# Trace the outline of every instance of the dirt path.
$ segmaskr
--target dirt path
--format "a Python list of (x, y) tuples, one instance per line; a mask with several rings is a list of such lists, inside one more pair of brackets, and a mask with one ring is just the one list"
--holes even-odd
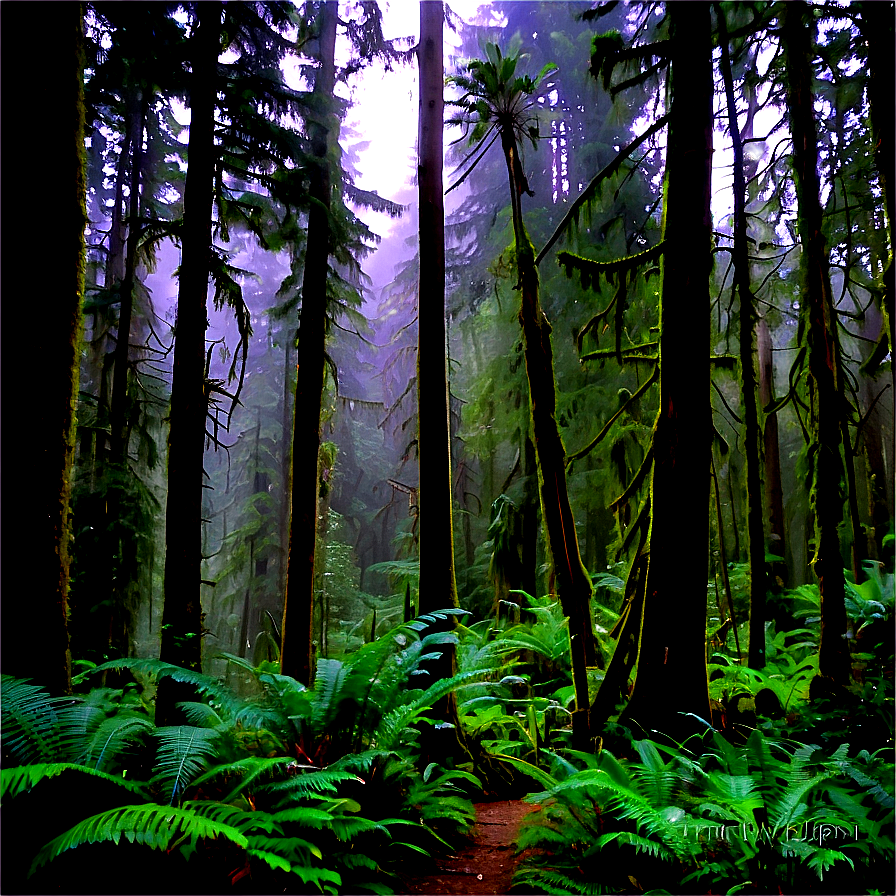
[(508, 893), (514, 872), (521, 858), (515, 855), (514, 841), (523, 818), (538, 807), (521, 801), (498, 801), (474, 804), (477, 820), (470, 834), (471, 842), (453, 855), (437, 858), (430, 873), (424, 876), (409, 877), (405, 881), (405, 888), (401, 892), (410, 896), (452, 894), (456, 896), (495, 896)]

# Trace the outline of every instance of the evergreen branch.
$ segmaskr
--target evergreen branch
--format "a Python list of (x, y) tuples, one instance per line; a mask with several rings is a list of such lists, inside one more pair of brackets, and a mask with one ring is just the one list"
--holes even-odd
[(629, 484), (622, 493), (608, 505), (615, 511), (621, 504), (629, 500), (633, 493), (639, 489), (643, 483), (651, 467), (653, 460), (653, 443), (651, 443), (639, 468)]
[(535, 262), (537, 266), (564, 232), (572, 221), (578, 221), (579, 212), (583, 206), (594, 201), (596, 197), (598, 188), (604, 180), (616, 172), (624, 161), (647, 140), (664, 127), (669, 122), (669, 114), (662, 117), (618, 154), (615, 159), (602, 169), (589, 183), (574, 201), (537, 257)]
[(602, 276), (612, 283), (612, 278), (616, 275), (623, 276), (644, 264), (657, 260), (665, 249), (666, 241), (661, 241), (654, 246), (634, 255), (624, 257), (607, 262), (602, 262), (576, 255), (565, 251), (558, 254), (558, 264), (564, 268), (567, 276), (571, 277), (572, 270), (578, 271), (583, 288), (587, 289)]
[(587, 446), (568, 456), (567, 461), (567, 470), (575, 460), (577, 460), (586, 455), (598, 445), (621, 415), (628, 410), (631, 405), (644, 394), (648, 387), (658, 379), (659, 371), (656, 366), (650, 376), (645, 382), (619, 409), (610, 419), (598, 434)]
[(659, 345), (657, 342), (651, 342), (632, 347), (618, 352), (614, 349), (609, 349), (597, 350), (587, 353), (580, 358), (581, 363), (588, 361), (622, 357), (623, 361), (629, 361), (634, 363), (641, 362), (648, 362), (656, 364), (658, 361), (658, 355), (654, 354), (644, 354), (645, 350)]

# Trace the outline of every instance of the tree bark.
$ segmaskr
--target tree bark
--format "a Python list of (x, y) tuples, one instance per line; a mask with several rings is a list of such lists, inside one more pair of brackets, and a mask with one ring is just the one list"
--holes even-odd
[(794, 0), (783, 7), (781, 37), (788, 76), (787, 97), (793, 140), (793, 164), (798, 203), (798, 230), (801, 246), (801, 305), (808, 347), (808, 367), (814, 407), (812, 434), (813, 471), (809, 505), (815, 516), (815, 553), (812, 564), (819, 583), (822, 612), (819, 675), (834, 685), (847, 685), (850, 680), (850, 659), (845, 635), (847, 628), (844, 600), (844, 575), (837, 528), (843, 518), (843, 497), (839, 484), (843, 476), (841, 422), (844, 411), (842, 390), (837, 378), (838, 336), (829, 275), (829, 262), (823, 233), (818, 174), (819, 160), (811, 85), (812, 67), (812, 14), (803, 0)]
[[(765, 610), (767, 583), (762, 493), (762, 444), (755, 365), (754, 338), (756, 311), (750, 281), (750, 266), (747, 236), (746, 201), (747, 196), (743, 148), (738, 121), (725, 16), (720, 3), (715, 3), (714, 7), (720, 31), (721, 69), (725, 89), (733, 158), (733, 248), (734, 288), (739, 298), (739, 352), (742, 384), (742, 403), (746, 468), (747, 549), (750, 573), (750, 634), (748, 664), (751, 669), (762, 669), (765, 664)], [(720, 530), (720, 543), (724, 535)]]
[(534, 250), (524, 226), (521, 209), (522, 184), (518, 178), (521, 167), (513, 132), (502, 128), (501, 140), (508, 172), (521, 302), (519, 316), (523, 337), (533, 436), (538, 467), (542, 514), (558, 593), (563, 611), (569, 620), (572, 668), (576, 699), (576, 714), (573, 718), (574, 736), (580, 738), (588, 729), (589, 702), (586, 669), (596, 666), (596, 655), (590, 611), (591, 581), (581, 559), (574, 520), (568, 496), (565, 467), (566, 456), (555, 415), (556, 398), (550, 325), (539, 304), (539, 283)]
[[(784, 558), (786, 549), (785, 521), (780, 461), (780, 454), (777, 413), (765, 415), (765, 424), (763, 430), (763, 451), (765, 463), (765, 493), (769, 519), (769, 531), (772, 553)], [(774, 383), (774, 369), (770, 329), (765, 318), (760, 318), (757, 325), (757, 350), (759, 366), (759, 395), (762, 406), (767, 407), (775, 400)]]
[(419, 69), (418, 195), (419, 199), (419, 264), (417, 382), (418, 404), (418, 459), (420, 475), (418, 497), (420, 552), (420, 612), (458, 606), (454, 556), (452, 488), (445, 312), (445, 276), (443, 170), (443, 25), (444, 9), (441, 0), (428, 0), (420, 4), (420, 42), (417, 50)]
[(332, 182), (329, 154), (337, 139), (331, 104), (335, 85), (335, 53), (338, 13), (336, 0), (325, 0), (320, 6), (318, 29), (320, 52), (320, 62), (313, 90), (317, 108), (325, 110), (319, 119), (309, 124), (314, 163), (310, 169), (310, 193), (312, 201), (308, 222), (308, 239), (302, 289), (302, 302), (297, 354), (300, 361), (295, 394), (292, 469), (292, 503), (285, 600), (281, 638), (281, 671), (307, 685), (311, 684), (314, 671), (314, 576), (319, 492), (318, 461), (321, 439), (321, 410), (325, 376), (325, 348), (327, 329), (327, 291), (330, 249), (330, 215)]
[[(194, 670), (201, 669), (202, 619), (200, 592), (201, 585), (203, 460), (208, 396), (205, 380), (205, 341), (214, 195), (216, 77), (220, 43), (222, 3), (210, 2), (197, 5), (197, 27), (192, 39), (191, 60), (189, 162), (184, 195), (184, 215), (168, 439), (168, 493), (166, 513), (166, 549), (161, 648), (161, 660)], [(181, 720), (174, 704), (189, 692), (166, 678), (159, 687), (155, 721), (160, 725), (176, 723)]]
[(705, 552), (709, 537), (708, 516), (703, 512), (683, 516), (684, 507), (708, 507), (710, 444), (709, 368), (705, 352), (709, 345), (710, 199), (712, 144), (712, 73), (709, 5), (697, 2), (681, 2), (668, 5), (671, 28), (670, 114), (664, 192), (662, 286), (660, 312), (660, 408), (654, 429), (649, 552), (641, 643), (634, 692), (623, 718), (676, 737), (695, 728), (687, 713), (710, 720), (705, 662), (706, 588)]
[[(19, 366), (30, 371), (27, 376), (7, 377), (3, 395), (9, 420), (27, 421), (27, 431), (4, 441), (4, 501), (7, 511), (3, 545), (7, 566), (2, 669), (8, 674), (31, 679), (57, 695), (72, 693), (67, 609), (70, 574), (70, 472), (74, 452), (76, 403), (78, 390), (82, 300), (85, 272), (86, 179), (83, 73), (83, 4), (55, 4), (41, 31), (42, 63), (29, 72), (28, 91), (8, 77), (2, 91), (6, 121), (29, 121), (29, 165), (42, 173), (37, 178), (22, 177), (21, 160), (8, 155), (3, 169), (4, 206), (15, 211), (15, 226), (8, 228), (4, 246), (9, 262), (3, 285), (20, 303), (35, 294), (34, 272), (23, 260), (33, 257), (33, 236), (46, 230), (49, 215), (54, 233), (53, 262), (42, 266), (38, 291), (42, 305), (39, 325), (28, 328), (28, 346)], [(34, 8), (27, 4), (8, 4), (2, 8), (3, 47), (8, 59), (18, 58), (14, 45), (34, 29)], [(14, 480), (28, 478), (20, 493)]]
[[(872, 130), (875, 162), (883, 195), (889, 248), (889, 256), (885, 264), (882, 281), (885, 290), (880, 305), (883, 312), (890, 350), (896, 350), (894, 338), (894, 317), (896, 317), (894, 281), (894, 240), (893, 236), (894, 218), (893, 161), (896, 150), (896, 122), (893, 112), (896, 101), (896, 86), (893, 79), (893, 72), (896, 67), (896, 49), (894, 45), (894, 22), (892, 8), (889, 3), (863, 1), (857, 5), (860, 11), (859, 28), (868, 48), (869, 79), (867, 92)], [(896, 378), (896, 368), (891, 373), (891, 377)]]

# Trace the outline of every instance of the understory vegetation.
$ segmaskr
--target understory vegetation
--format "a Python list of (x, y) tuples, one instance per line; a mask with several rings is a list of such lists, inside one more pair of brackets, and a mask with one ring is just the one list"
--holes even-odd
[[(3, 893), (399, 893), (469, 841), (480, 802), (513, 798), (533, 805), (519, 831), (512, 893), (892, 894), (896, 851), (893, 278), (894, 41), (892, 4), (868, 2), (489, 2), (476, 11), (424, 0), (409, 18), (369, 0), (202, 2), (52, 4), (46, 87), (66, 83), (67, 148), (45, 165), (47, 197), (77, 195), (77, 206), (53, 216), (69, 243), (45, 285), (46, 317), (12, 416), (31, 427), (4, 452), (7, 494), (17, 509), (3, 533), (8, 569), (27, 572), (4, 600), (0, 722)], [(5, 34), (28, 34), (34, 4), (1, 4)], [(407, 115), (417, 136), (400, 147)], [(34, 144), (63, 145), (53, 130)]]

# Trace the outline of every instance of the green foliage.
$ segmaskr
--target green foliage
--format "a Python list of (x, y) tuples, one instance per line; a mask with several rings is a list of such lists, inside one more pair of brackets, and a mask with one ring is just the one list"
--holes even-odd
[(635, 744), (637, 759), (619, 760), (605, 751), (596, 756), (570, 753), (576, 767), (565, 760), (556, 763), (551, 786), (526, 798), (542, 807), (520, 833), (519, 848), (535, 847), (547, 851), (526, 860), (515, 883), (559, 893), (647, 891), (659, 887), (668, 892), (729, 892), (736, 883), (762, 893), (778, 890), (805, 892), (822, 881), (847, 880), (856, 872), (878, 879), (887, 873), (894, 851), (891, 829), (894, 804), (890, 762), (861, 750), (851, 758), (846, 744), (830, 754), (815, 746), (772, 740), (755, 730), (743, 746), (735, 746), (713, 731), (688, 750), (641, 741)]
[(54, 700), (44, 690), (5, 676), (3, 683), (3, 751), (16, 765), (3, 769), (1, 797), (12, 812), (42, 786), (64, 787), (80, 776), (109, 783), (118, 804), (91, 811), (91, 800), (81, 806), (82, 818), (57, 834), (28, 859), (34, 874), (77, 846), (122, 841), (153, 848), (165, 855), (175, 852), (204, 868), (221, 849), (229, 850), (228, 868), (243, 869), (267, 887), (289, 874), (325, 892), (387, 891), (388, 866), (408, 850), (419, 852), (468, 827), (474, 816), (466, 791), (479, 786), (476, 777), (464, 769), (443, 769), (431, 762), (421, 772), (414, 767), (415, 744), (431, 706), (448, 694), (483, 678), (484, 670), (467, 671), (421, 688), (413, 685), (427, 682), (420, 666), (438, 645), (456, 641), (454, 634), (429, 630), (449, 617), (450, 610), (419, 617), (341, 660), (320, 659), (314, 689), (234, 656), (226, 658), (257, 678), (261, 696), (244, 699), (211, 677), (153, 660), (116, 660), (90, 672), (130, 669), (153, 677), (188, 682), (208, 701), (181, 705), (192, 724), (156, 728), (127, 703), (107, 717), (106, 711), (115, 706), (105, 688), (74, 699)]

